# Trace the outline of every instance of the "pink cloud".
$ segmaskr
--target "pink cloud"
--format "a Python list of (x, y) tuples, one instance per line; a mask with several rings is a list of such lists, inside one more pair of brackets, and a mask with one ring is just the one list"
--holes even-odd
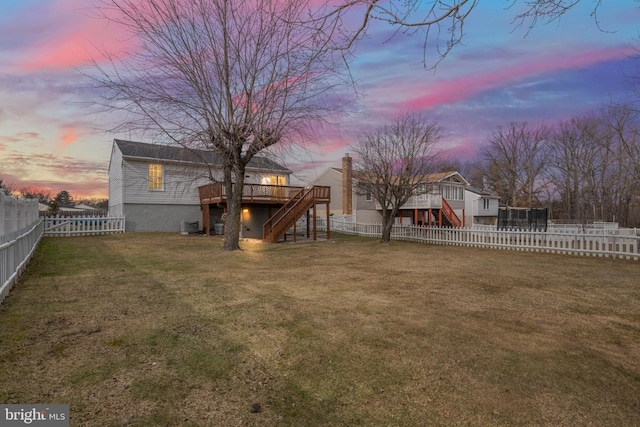
[(19, 71), (32, 72), (44, 69), (67, 69), (87, 65), (92, 58), (102, 60), (101, 49), (111, 53), (117, 58), (122, 56), (131, 48), (124, 42), (127, 38), (121, 28), (115, 25), (107, 25), (107, 21), (90, 16), (94, 11), (85, 0), (50, 0), (44, 5), (38, 4), (38, 10), (24, 8), (14, 20), (27, 24), (13, 28), (19, 41), (19, 49), (15, 50), (14, 56), (15, 62), (13, 66)]
[(470, 160), (474, 158), (477, 154), (478, 143), (475, 139), (465, 138), (458, 144), (454, 146), (448, 147), (440, 151), (440, 154), (444, 156), (460, 160)]
[(624, 48), (604, 49), (568, 54), (564, 52), (554, 56), (541, 59), (493, 72), (486, 72), (482, 74), (461, 77), (450, 80), (440, 81), (427, 87), (427, 94), (402, 103), (401, 108), (411, 110), (422, 110), (445, 104), (449, 104), (472, 98), (483, 92), (512, 84), (526, 77), (558, 71), (582, 68), (594, 64), (629, 56), (633, 51), (626, 47)]
[[(22, 71), (31, 72), (43, 69), (67, 69), (88, 64), (94, 58), (100, 60), (104, 57), (99, 50), (103, 49), (108, 52), (113, 53), (116, 58), (123, 55), (117, 53), (122, 52), (123, 48), (120, 44), (106, 37), (107, 29), (105, 25), (90, 22), (75, 30), (50, 39), (35, 49), (29, 52), (29, 55), (18, 64), (18, 68)], [(94, 47), (100, 45), (100, 49)]]
[(334, 139), (330, 139), (325, 141), (321, 143), (320, 147), (320, 154), (324, 156), (329, 155), (338, 151), (342, 151), (346, 147), (350, 146), (354, 142), (339, 138)]
[(19, 132), (11, 136), (4, 136), (0, 135), (0, 140), (10, 143), (25, 142), (27, 141), (39, 139), (40, 135), (35, 132)]
[(18, 138), (6, 136), (0, 136), (0, 140), (7, 142), (12, 143), (20, 142), (20, 139)]
[(76, 141), (78, 137), (77, 132), (75, 128), (66, 128), (68, 129), (63, 129), (62, 134), (62, 142), (64, 146), (66, 146)]
[(62, 190), (70, 191), (72, 195), (83, 197), (106, 197), (108, 185), (107, 180), (107, 164), (105, 160), (98, 161), (84, 160), (66, 156), (60, 157), (52, 154), (20, 153), (8, 149), (3, 152), (2, 174), (18, 188), (33, 187), (47, 190), (55, 194)]
[(15, 135), (21, 138), (28, 139), (36, 139), (40, 137), (40, 135), (36, 132), (20, 132)]

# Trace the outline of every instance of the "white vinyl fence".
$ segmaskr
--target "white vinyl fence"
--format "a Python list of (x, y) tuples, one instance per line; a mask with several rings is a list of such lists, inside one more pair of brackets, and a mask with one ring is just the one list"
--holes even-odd
[(0, 192), (0, 303), (2, 302), (25, 269), (43, 235), (43, 222), (38, 215), (38, 200), (17, 199)]
[(63, 236), (65, 237), (98, 235), (120, 233), (124, 233), (125, 229), (125, 217), (119, 217), (100, 216), (86, 217), (74, 217), (57, 216), (55, 217), (46, 217), (44, 220), (44, 236)]
[(38, 210), (38, 200), (30, 199), (19, 199), (9, 196), (0, 191), (0, 303), (2, 302), (25, 269), (43, 235), (50, 236), (80, 236), (119, 233), (123, 233), (125, 224), (124, 217), (58, 217), (40, 218)]
[[(578, 255), (620, 258), (640, 260), (640, 239), (639, 235), (596, 233), (570, 231), (566, 232), (560, 231), (535, 232), (523, 231), (507, 231), (466, 228), (442, 228), (407, 226), (394, 225), (390, 237), (395, 240), (404, 240), (437, 244), (490, 248)], [(341, 221), (331, 219), (331, 231), (362, 236), (378, 237), (382, 235), (382, 224), (360, 224)], [(325, 221), (318, 217), (318, 224), (326, 227)]]

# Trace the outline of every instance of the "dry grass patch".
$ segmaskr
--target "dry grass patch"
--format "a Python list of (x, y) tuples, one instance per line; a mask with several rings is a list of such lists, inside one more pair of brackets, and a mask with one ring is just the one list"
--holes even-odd
[(128, 234), (118, 236), (45, 240), (22, 282), (0, 308), (0, 403), (70, 403), (72, 425), (287, 425), (291, 426), (394, 425), (636, 425), (640, 423), (640, 268), (638, 262), (402, 243), (383, 245), (371, 240), (340, 236), (330, 242), (269, 245), (244, 241), (244, 252), (222, 253), (220, 239), (162, 234)]

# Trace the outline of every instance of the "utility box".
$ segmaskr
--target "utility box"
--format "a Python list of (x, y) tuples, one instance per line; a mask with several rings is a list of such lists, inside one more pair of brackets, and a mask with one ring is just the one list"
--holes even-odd
[(217, 223), (215, 224), (214, 225), (214, 234), (217, 235), (223, 235), (224, 233), (224, 223)]
[(181, 223), (181, 227), (180, 234), (185, 235), (194, 234), (198, 234), (199, 232), (199, 221), (182, 221)]

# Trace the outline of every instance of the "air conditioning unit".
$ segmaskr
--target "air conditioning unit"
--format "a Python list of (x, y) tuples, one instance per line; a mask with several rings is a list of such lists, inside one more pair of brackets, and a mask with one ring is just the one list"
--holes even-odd
[(199, 221), (182, 221), (181, 224), (180, 234), (184, 235), (193, 234), (198, 234), (199, 232)]

